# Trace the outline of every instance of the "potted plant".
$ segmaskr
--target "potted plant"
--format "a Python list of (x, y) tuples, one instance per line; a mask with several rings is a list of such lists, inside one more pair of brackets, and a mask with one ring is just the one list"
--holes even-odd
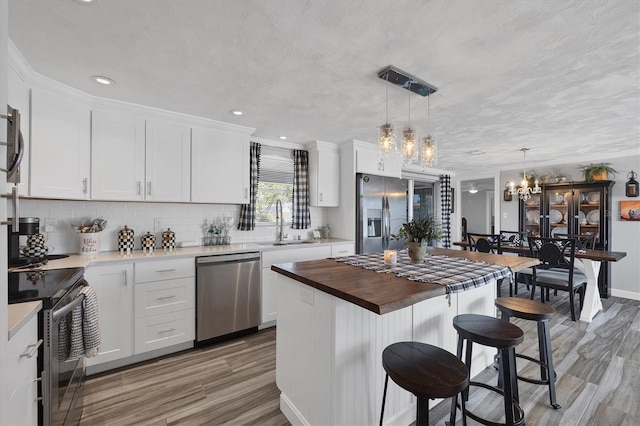
[(429, 242), (433, 241), (437, 241), (441, 239), (443, 235), (439, 222), (431, 216), (426, 216), (422, 218), (416, 218), (404, 224), (398, 229), (397, 233), (392, 235), (392, 238), (397, 240), (404, 239), (407, 241), (408, 252), (409, 256), (413, 262), (422, 262), (426, 253), (426, 248)]
[(591, 163), (587, 165), (581, 165), (577, 168), (583, 172), (585, 181), (592, 182), (598, 180), (607, 180), (610, 173), (613, 177), (618, 172), (611, 167), (611, 163), (604, 162), (602, 163)]

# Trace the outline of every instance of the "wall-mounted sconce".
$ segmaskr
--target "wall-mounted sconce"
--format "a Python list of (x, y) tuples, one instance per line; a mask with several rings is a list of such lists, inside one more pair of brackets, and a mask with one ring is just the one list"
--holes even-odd
[(630, 179), (625, 183), (625, 195), (628, 197), (638, 197), (640, 193), (639, 188), (639, 182), (634, 179), (638, 176), (633, 170), (626, 176)]
[(510, 190), (510, 186), (508, 182), (504, 191), (503, 198), (504, 201), (512, 201), (512, 194)]

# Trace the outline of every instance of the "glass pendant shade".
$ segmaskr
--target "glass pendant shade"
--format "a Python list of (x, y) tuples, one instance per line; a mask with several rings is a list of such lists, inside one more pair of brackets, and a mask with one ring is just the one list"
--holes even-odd
[(395, 136), (392, 125), (388, 123), (380, 126), (379, 143), (379, 155), (383, 157), (396, 156), (396, 147)]
[(429, 134), (423, 140), (421, 158), (423, 168), (424, 167), (432, 166), (436, 160), (437, 148), (433, 139)]
[(407, 164), (411, 164), (416, 161), (417, 151), (417, 147), (414, 130), (409, 127), (402, 132), (404, 136), (402, 150), (403, 162)]

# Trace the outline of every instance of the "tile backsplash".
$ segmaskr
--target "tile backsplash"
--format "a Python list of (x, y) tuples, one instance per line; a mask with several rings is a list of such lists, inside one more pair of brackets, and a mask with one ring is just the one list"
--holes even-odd
[[(117, 232), (126, 225), (135, 231), (135, 249), (140, 249), (140, 237), (148, 231), (154, 234), (159, 245), (161, 233), (168, 228), (176, 233), (176, 241), (202, 241), (205, 223), (210, 223), (218, 217), (231, 217), (231, 243), (275, 241), (276, 237), (276, 225), (258, 225), (254, 231), (240, 231), (236, 229), (240, 210), (240, 205), (125, 202), (79, 201), (20, 199), (20, 217), (40, 217), (40, 232), (45, 234), (50, 253), (78, 253), (78, 236), (71, 226), (69, 222), (79, 222), (83, 219), (92, 219), (103, 216), (108, 222), (106, 229), (100, 233), (100, 251), (117, 251)], [(325, 209), (311, 207), (312, 227), (306, 230), (296, 230), (285, 227), (284, 232), (293, 237), (300, 235), (302, 239), (311, 238), (311, 231), (325, 224)], [(162, 229), (153, 229), (159, 220)]]

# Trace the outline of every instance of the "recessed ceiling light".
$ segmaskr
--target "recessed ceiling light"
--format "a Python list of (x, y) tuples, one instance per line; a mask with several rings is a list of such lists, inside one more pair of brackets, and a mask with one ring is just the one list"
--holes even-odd
[(91, 79), (96, 82), (103, 85), (108, 85), (115, 84), (115, 81), (107, 77), (103, 76), (92, 76)]
[(279, 136), (279, 139), (281, 140), (285, 140), (288, 138), (285, 136)]
[(469, 189), (469, 191), (468, 192), (472, 194), (474, 194), (478, 192), (478, 189)]
[(237, 110), (236, 111), (235, 109), (230, 111), (230, 114), (234, 115), (239, 116), (243, 115), (243, 111)]

